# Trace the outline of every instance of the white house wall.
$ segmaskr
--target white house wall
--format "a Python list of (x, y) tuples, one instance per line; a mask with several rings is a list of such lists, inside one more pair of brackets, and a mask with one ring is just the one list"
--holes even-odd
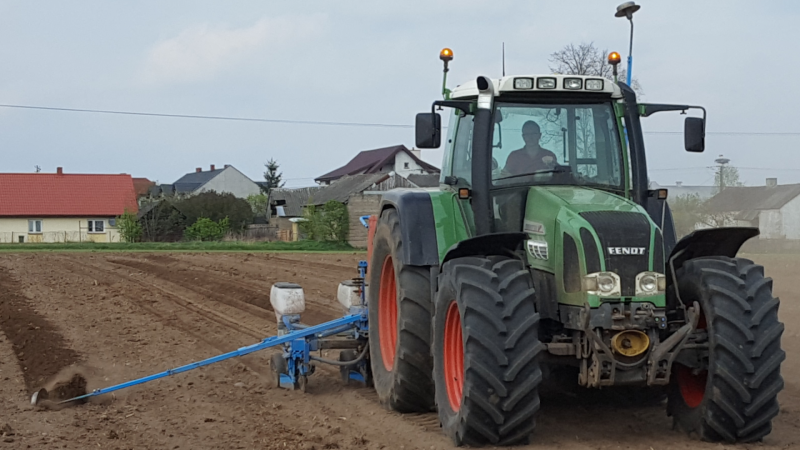
[[(394, 171), (401, 176), (406, 177), (411, 174), (422, 174), (427, 173), (412, 157), (402, 150), (395, 155)], [(404, 168), (406, 163), (408, 163), (408, 169)]]
[(783, 239), (785, 238), (782, 221), (782, 215), (780, 210), (762, 210), (759, 214), (759, 219), (760, 239)]
[[(120, 242), (118, 228), (109, 226), (109, 217), (78, 218), (60, 217), (53, 218), (32, 217), (28, 218), (0, 218), (0, 243), (19, 243), (20, 236), (26, 242), (44, 242), (48, 243), (63, 242)], [(88, 233), (88, 219), (104, 221), (104, 231), (100, 233)], [(42, 233), (28, 233), (28, 219), (42, 221)]]
[(799, 196), (786, 203), (780, 211), (782, 216), (783, 232), (786, 239), (795, 240), (800, 240), (800, 196)]
[(231, 193), (236, 197), (245, 199), (250, 195), (255, 195), (261, 193), (260, 187), (246, 176), (232, 167), (228, 167), (196, 191), (196, 193), (211, 191), (222, 193)]

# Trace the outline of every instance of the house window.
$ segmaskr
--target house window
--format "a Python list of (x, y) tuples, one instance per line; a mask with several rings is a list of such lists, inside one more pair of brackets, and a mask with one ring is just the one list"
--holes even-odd
[(31, 233), (42, 233), (42, 220), (29, 220), (28, 223), (28, 232)]
[(102, 220), (89, 220), (88, 223), (88, 232), (91, 233), (100, 233), (104, 232), (104, 221)]
[(409, 169), (409, 162), (404, 162), (404, 169)]

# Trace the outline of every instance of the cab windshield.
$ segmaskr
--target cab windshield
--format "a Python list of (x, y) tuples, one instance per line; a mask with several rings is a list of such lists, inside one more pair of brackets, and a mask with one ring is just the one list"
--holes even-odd
[(623, 191), (624, 187), (621, 147), (615, 117), (610, 103), (588, 104), (532, 104), (496, 102), (492, 155), (492, 180), (496, 187), (524, 184), (574, 184)]

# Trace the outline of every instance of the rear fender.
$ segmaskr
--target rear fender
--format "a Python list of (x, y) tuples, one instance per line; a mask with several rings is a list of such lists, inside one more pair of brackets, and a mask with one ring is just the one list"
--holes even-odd
[(384, 210), (392, 208), (396, 210), (400, 219), (401, 234), (404, 247), (402, 263), (406, 265), (423, 266), (437, 266), (439, 262), (438, 248), (434, 216), (430, 194), (425, 191), (395, 189), (384, 194), (381, 203), (381, 214)]

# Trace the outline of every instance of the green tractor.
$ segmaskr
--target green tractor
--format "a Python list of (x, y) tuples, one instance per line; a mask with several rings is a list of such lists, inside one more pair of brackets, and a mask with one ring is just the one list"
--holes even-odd
[[(779, 412), (777, 396), (783, 385), (779, 367), (785, 356), (780, 341), (784, 327), (778, 318), (778, 302), (762, 267), (736, 255), (743, 243), (758, 234), (757, 228), (700, 229), (677, 241), (665, 190), (649, 190), (644, 142), (640, 119), (657, 112), (699, 109), (703, 116), (685, 118), (686, 151), (704, 151), (705, 109), (688, 105), (638, 104), (634, 90), (625, 84), (591, 76), (539, 75), (529, 76), (479, 77), (450, 91), (443, 86), (444, 100), (434, 101), (431, 112), (416, 116), (417, 147), (439, 148), (442, 128), (439, 110), (451, 109), (439, 189), (394, 189), (383, 196), (380, 214), (371, 218), (369, 284), (370, 362), (375, 389), (383, 406), (402, 413), (437, 410), (443, 430), (458, 445), (514, 445), (528, 442), (534, 430), (543, 382), (556, 377), (588, 392), (590, 387), (667, 394), (667, 411), (678, 427), (702, 440), (729, 443), (758, 441), (771, 432), (771, 421)], [(445, 49), (441, 53), (446, 77), (453, 51)]]

